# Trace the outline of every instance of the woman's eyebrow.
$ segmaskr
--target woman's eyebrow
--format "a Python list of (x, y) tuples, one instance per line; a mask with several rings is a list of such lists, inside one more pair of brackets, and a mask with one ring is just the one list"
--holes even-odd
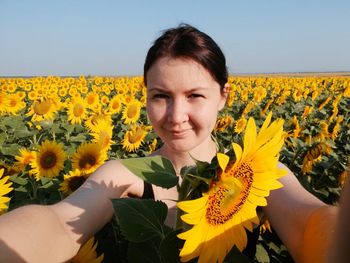
[(168, 91), (165, 89), (164, 89), (157, 87), (150, 87), (148, 91), (150, 92), (150, 91), (154, 92), (158, 92), (169, 93), (169, 91)]

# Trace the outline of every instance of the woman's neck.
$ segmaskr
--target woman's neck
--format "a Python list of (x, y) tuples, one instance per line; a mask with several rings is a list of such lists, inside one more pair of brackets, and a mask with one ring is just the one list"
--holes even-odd
[(210, 162), (217, 152), (217, 148), (215, 142), (211, 138), (207, 142), (203, 142), (202, 144), (188, 152), (183, 152), (175, 151), (165, 145), (158, 150), (156, 154), (160, 155), (168, 159), (172, 162), (177, 173), (179, 174), (182, 167), (196, 164), (193, 159), (203, 161)]

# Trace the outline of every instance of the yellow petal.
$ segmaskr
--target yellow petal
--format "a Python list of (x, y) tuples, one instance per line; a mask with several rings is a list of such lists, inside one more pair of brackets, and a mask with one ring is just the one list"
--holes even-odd
[(244, 158), (254, 145), (256, 141), (256, 135), (257, 137), (256, 131), (256, 127), (255, 122), (253, 118), (249, 118), (244, 136), (244, 141), (243, 158)]
[(229, 161), (229, 156), (228, 156), (225, 154), (221, 153), (217, 153), (217, 157), (219, 165), (223, 172), (224, 171), (225, 171), (226, 168)]

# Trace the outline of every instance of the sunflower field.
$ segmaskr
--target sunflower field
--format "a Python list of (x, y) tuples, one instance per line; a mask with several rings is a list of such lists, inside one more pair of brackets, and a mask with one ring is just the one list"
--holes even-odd
[[(66, 197), (74, 191), (100, 166), (109, 159), (146, 156), (161, 145), (148, 120), (145, 109), (146, 93), (142, 77), (50, 77), (13, 78), (0, 78), (0, 214), (27, 204), (53, 204)], [(213, 134), (220, 146), (225, 147), (235, 141), (240, 141), (249, 117), (253, 117), (260, 127), (269, 112), (273, 112), (273, 118), (283, 118), (285, 143), (279, 159), (291, 169), (305, 188), (326, 203), (336, 205), (346, 178), (346, 171), (350, 153), (350, 77), (346, 76), (229, 76), (229, 83), (231, 87), (226, 107), (220, 112)], [(260, 227), (260, 235), (256, 249), (255, 262), (292, 262), (290, 255), (270, 226), (268, 220), (264, 220)], [(99, 262), (103, 262), (103, 255), (111, 252), (111, 248), (102, 241), (108, 234), (118, 238), (122, 235), (115, 226), (101, 230), (95, 237), (87, 242), (74, 262), (87, 262), (84, 255)]]

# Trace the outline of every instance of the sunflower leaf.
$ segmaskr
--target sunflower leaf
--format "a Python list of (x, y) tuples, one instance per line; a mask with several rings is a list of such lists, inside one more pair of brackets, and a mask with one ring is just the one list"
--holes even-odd
[(121, 160), (122, 164), (127, 168), (133, 173), (142, 179), (152, 184), (166, 188), (170, 188), (176, 186), (178, 182), (178, 178), (174, 169), (171, 162), (167, 159), (163, 157), (157, 156), (152, 157), (135, 158), (123, 159)]
[(141, 263), (160, 263), (162, 262), (159, 255), (158, 249), (154, 244), (153, 242), (149, 242), (135, 243), (130, 242), (128, 248), (128, 262)]
[(143, 242), (156, 237), (157, 238), (163, 239), (165, 231), (167, 230), (164, 222), (167, 215), (167, 208), (166, 204), (160, 201), (156, 201), (149, 199), (122, 198), (120, 199), (113, 199), (112, 201), (119, 226), (123, 235), (125, 236), (127, 240), (134, 242)]
[(175, 263), (179, 262), (179, 253), (181, 249), (183, 246), (184, 241), (177, 238), (177, 234), (178, 234), (183, 231), (181, 229), (177, 229), (167, 234), (160, 244), (160, 253), (163, 260), (161, 261), (164, 262), (171, 263)]

